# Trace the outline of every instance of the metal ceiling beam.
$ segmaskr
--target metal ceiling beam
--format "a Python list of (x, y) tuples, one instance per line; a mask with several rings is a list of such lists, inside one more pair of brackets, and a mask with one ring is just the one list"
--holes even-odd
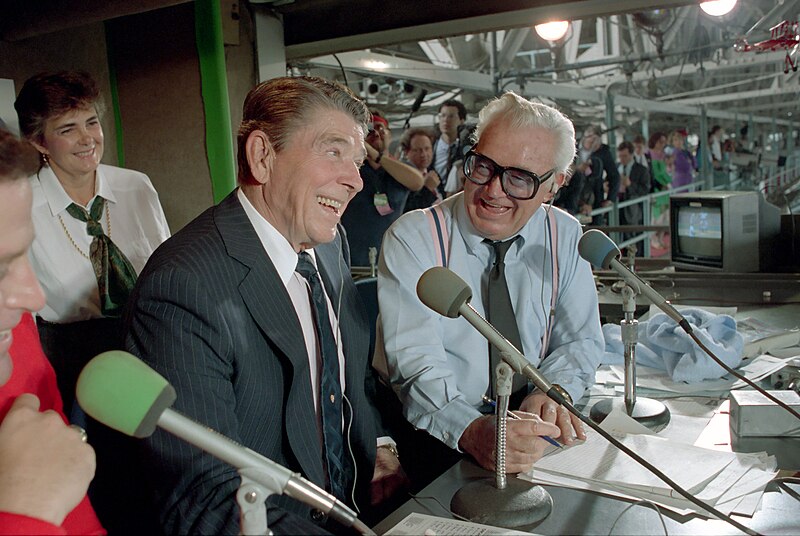
[[(492, 83), (490, 76), (482, 73), (436, 66), (429, 63), (380, 54), (360, 52), (345, 52), (336, 55), (345, 69), (371, 76), (382, 76), (428, 83), (435, 85), (457, 88), (482, 93), (491, 93)], [(332, 54), (310, 59), (308, 63), (318, 66), (338, 68), (338, 64)]]
[[(473, 92), (488, 96), (494, 95), (491, 77), (487, 74), (469, 71), (436, 67), (428, 63), (380, 54), (355, 52), (346, 52), (337, 55), (344, 68), (364, 75), (388, 77), (425, 83)], [(552, 84), (537, 82), (525, 82), (523, 93), (528, 96), (544, 97), (556, 99), (583, 100), (595, 103), (602, 103), (604, 98), (602, 91), (565, 84)], [(312, 65), (329, 68), (339, 68), (334, 56), (330, 55), (311, 59), (307, 62)]]
[(648, 112), (654, 112), (669, 113), (681, 115), (695, 115), (699, 114), (699, 108), (678, 103), (670, 102), (665, 102), (650, 100), (624, 95), (615, 95), (615, 105), (626, 107)]
[(746, 114), (759, 111), (766, 112), (783, 108), (788, 108), (792, 111), (796, 110), (797, 106), (796, 102), (792, 100), (782, 100), (773, 102), (757, 104), (758, 105), (745, 106), (737, 107), (737, 112)]
[(796, 85), (788, 87), (760, 89), (756, 90), (735, 92), (679, 100), (680, 103), (690, 105), (720, 103), (738, 100), (765, 98), (781, 95), (795, 94), (800, 93), (800, 85)]
[(507, 31), (502, 46), (498, 52), (497, 59), (497, 69), (502, 71), (508, 69), (511, 65), (521, 47), (531, 31), (529, 28), (518, 28)]
[[(742, 54), (741, 58), (726, 61), (725, 63), (703, 62), (702, 67), (703, 71), (711, 75), (718, 72), (735, 69), (739, 70), (751, 67), (755, 67), (770, 63), (779, 63), (782, 67), (785, 52), (769, 52), (760, 54)], [(701, 69), (701, 65), (677, 65), (657, 72), (660, 79), (692, 75)], [(641, 70), (633, 73), (631, 81), (638, 82), (649, 80), (652, 72)], [(607, 84), (624, 84), (628, 82), (628, 78), (624, 75), (617, 75), (606, 79)], [(626, 58), (620, 57), (618, 62), (622, 63)]]
[[(700, 116), (702, 109), (700, 106), (695, 106), (672, 102), (666, 102), (654, 101), (621, 95), (616, 95), (614, 101), (617, 106), (624, 106), (644, 111), (676, 114), (681, 115)], [(735, 120), (742, 119), (743, 114), (711, 109), (706, 108), (706, 113), (707, 117)], [(792, 126), (793, 122), (781, 119), (776, 120), (771, 117), (761, 116), (753, 116), (752, 121), (756, 123), (772, 124), (773, 123), (784, 126)]]
[[(438, 68), (428, 63), (372, 53), (346, 52), (337, 55), (345, 69), (369, 76), (385, 76), (468, 91), (488, 96), (493, 95), (491, 77), (486, 74), (454, 69)], [(604, 104), (604, 91), (563, 84), (552, 84), (540, 82), (526, 82), (522, 92), (525, 96), (545, 98), (557, 100), (584, 101), (594, 104)], [(615, 95), (615, 105), (628, 107), (647, 112), (669, 113), (681, 115), (699, 115), (700, 107), (680, 102), (663, 101), (655, 101), (622, 95)], [(339, 68), (336, 59), (331, 55), (308, 60), (311, 65), (328, 68)], [(720, 119), (736, 119), (740, 114), (708, 109), (708, 116)], [(758, 117), (752, 120), (761, 123), (772, 123), (772, 117)], [(779, 119), (777, 124), (786, 125), (791, 123)]]
[[(363, 17), (353, 16), (359, 9), (348, 9), (321, 1), (316, 9), (303, 8), (305, 2), (279, 7), (278, 11), (284, 14), (287, 39), (297, 39), (297, 42), (287, 42), (286, 51), (287, 60), (312, 57), (338, 52), (365, 49), (378, 46), (413, 41), (423, 41), (442, 37), (524, 27), (551, 18), (570, 20), (638, 11), (655, 7), (666, 8), (679, 7), (697, 2), (689, 0), (508, 0), (501, 2), (486, 2), (482, 0), (462, 0), (454, 10), (450, 3), (432, 3), (428, 0), (406, 0), (400, 5), (377, 14), (374, 9), (365, 9)], [(434, 10), (441, 10), (441, 4), (447, 13), (434, 22), (415, 24), (410, 21), (421, 19), (418, 15), (423, 14), (430, 20)], [(320, 34), (321, 30), (333, 32), (329, 38), (311, 40)], [(388, 20), (379, 28), (376, 16)], [(463, 18), (451, 19), (460, 14)]]
[(526, 82), (524, 88), (524, 96), (545, 97), (558, 100), (583, 101), (590, 103), (602, 104), (605, 99), (603, 91), (590, 88), (585, 88), (561, 83), (557, 84), (552, 84), (541, 82)]
[(657, 98), (656, 100), (663, 101), (677, 101), (684, 97), (688, 97), (702, 93), (717, 92), (726, 89), (748, 84), (753, 84), (757, 82), (771, 78), (775, 78), (776, 74), (765, 74), (728, 83), (724, 83), (716, 86), (697, 89), (669, 95)]

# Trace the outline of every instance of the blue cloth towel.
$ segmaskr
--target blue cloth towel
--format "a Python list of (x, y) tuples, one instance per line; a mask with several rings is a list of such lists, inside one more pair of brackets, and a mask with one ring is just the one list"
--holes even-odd
[[(716, 363), (680, 328), (676, 322), (663, 313), (655, 314), (649, 321), (643, 321), (638, 324), (638, 341), (636, 347), (636, 363), (641, 365), (666, 371), (673, 380), (690, 383), (719, 378), (725, 374), (725, 370)], [(744, 344), (743, 336), (736, 331), (736, 322), (730, 315), (717, 315), (698, 308), (688, 308), (680, 311), (692, 327), (697, 337), (727, 365), (734, 369), (741, 363)], [(623, 345), (620, 325), (606, 324), (601, 327), (605, 338), (605, 353), (601, 364), (623, 364)]]

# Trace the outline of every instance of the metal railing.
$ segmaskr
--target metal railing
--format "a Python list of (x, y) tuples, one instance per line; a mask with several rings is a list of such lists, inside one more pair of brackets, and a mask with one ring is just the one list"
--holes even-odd
[[(606, 230), (621, 250), (642, 241), (644, 257), (651, 257), (650, 236), (655, 233), (669, 230), (668, 224), (659, 226), (653, 219), (653, 207), (664, 203), (664, 199), (676, 193), (697, 191), (707, 187), (706, 180), (697, 179), (689, 184), (677, 188), (652, 193), (639, 197), (592, 210), (589, 216), (582, 216), (582, 222), (588, 226), (598, 216), (607, 215), (607, 224), (593, 226)], [(800, 149), (787, 155), (785, 164), (779, 167), (775, 165), (761, 166), (747, 176), (734, 166), (716, 171), (712, 189), (717, 190), (750, 190), (763, 192), (767, 200), (779, 206), (786, 205), (789, 211), (794, 212), (800, 209)], [(637, 204), (642, 205), (643, 221), (638, 225), (620, 227), (619, 210)], [(634, 236), (623, 239), (623, 233), (629, 234), (633, 232)]]
[[(590, 214), (591, 218), (587, 224), (594, 220), (595, 216), (608, 215), (608, 224), (596, 226), (608, 230), (611, 238), (623, 250), (629, 246), (643, 241), (643, 253), (645, 257), (650, 257), (651, 251), (650, 236), (657, 232), (668, 230), (668, 225), (657, 225), (653, 220), (653, 207), (664, 202), (664, 198), (669, 198), (672, 194), (701, 190), (705, 185), (705, 181), (699, 179), (685, 185), (674, 189), (655, 192), (632, 199), (626, 200), (607, 207), (603, 207), (592, 210)], [(622, 231), (612, 229), (619, 227), (619, 212), (622, 208), (642, 204), (643, 220), (642, 224), (630, 226), (635, 235), (624, 240)], [(641, 228), (646, 227), (652, 228), (640, 232), (634, 231)]]

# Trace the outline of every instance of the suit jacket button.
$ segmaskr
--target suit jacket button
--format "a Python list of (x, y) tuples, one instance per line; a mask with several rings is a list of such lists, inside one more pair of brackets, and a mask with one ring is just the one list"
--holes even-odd
[(311, 512), (311, 520), (318, 524), (322, 524), (325, 523), (327, 519), (327, 515), (322, 511), (314, 508)]

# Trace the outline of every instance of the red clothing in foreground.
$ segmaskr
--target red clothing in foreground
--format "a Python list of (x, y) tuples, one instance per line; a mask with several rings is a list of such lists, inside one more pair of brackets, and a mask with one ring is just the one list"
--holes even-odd
[[(32, 393), (40, 399), (40, 412), (51, 409), (59, 413), (66, 422), (56, 381), (55, 373), (43, 353), (33, 317), (26, 313), (19, 324), (12, 331), (13, 338), (10, 353), (14, 367), (10, 380), (0, 388), (0, 421), (4, 418), (16, 398), (23, 393)], [(80, 504), (67, 516), (61, 526), (56, 526), (41, 520), (21, 515), (4, 512), (0, 512), (0, 535), (25, 534), (50, 535), (82, 534), (89, 535), (105, 535), (106, 531), (102, 527), (89, 501), (88, 497), (84, 497)]]

